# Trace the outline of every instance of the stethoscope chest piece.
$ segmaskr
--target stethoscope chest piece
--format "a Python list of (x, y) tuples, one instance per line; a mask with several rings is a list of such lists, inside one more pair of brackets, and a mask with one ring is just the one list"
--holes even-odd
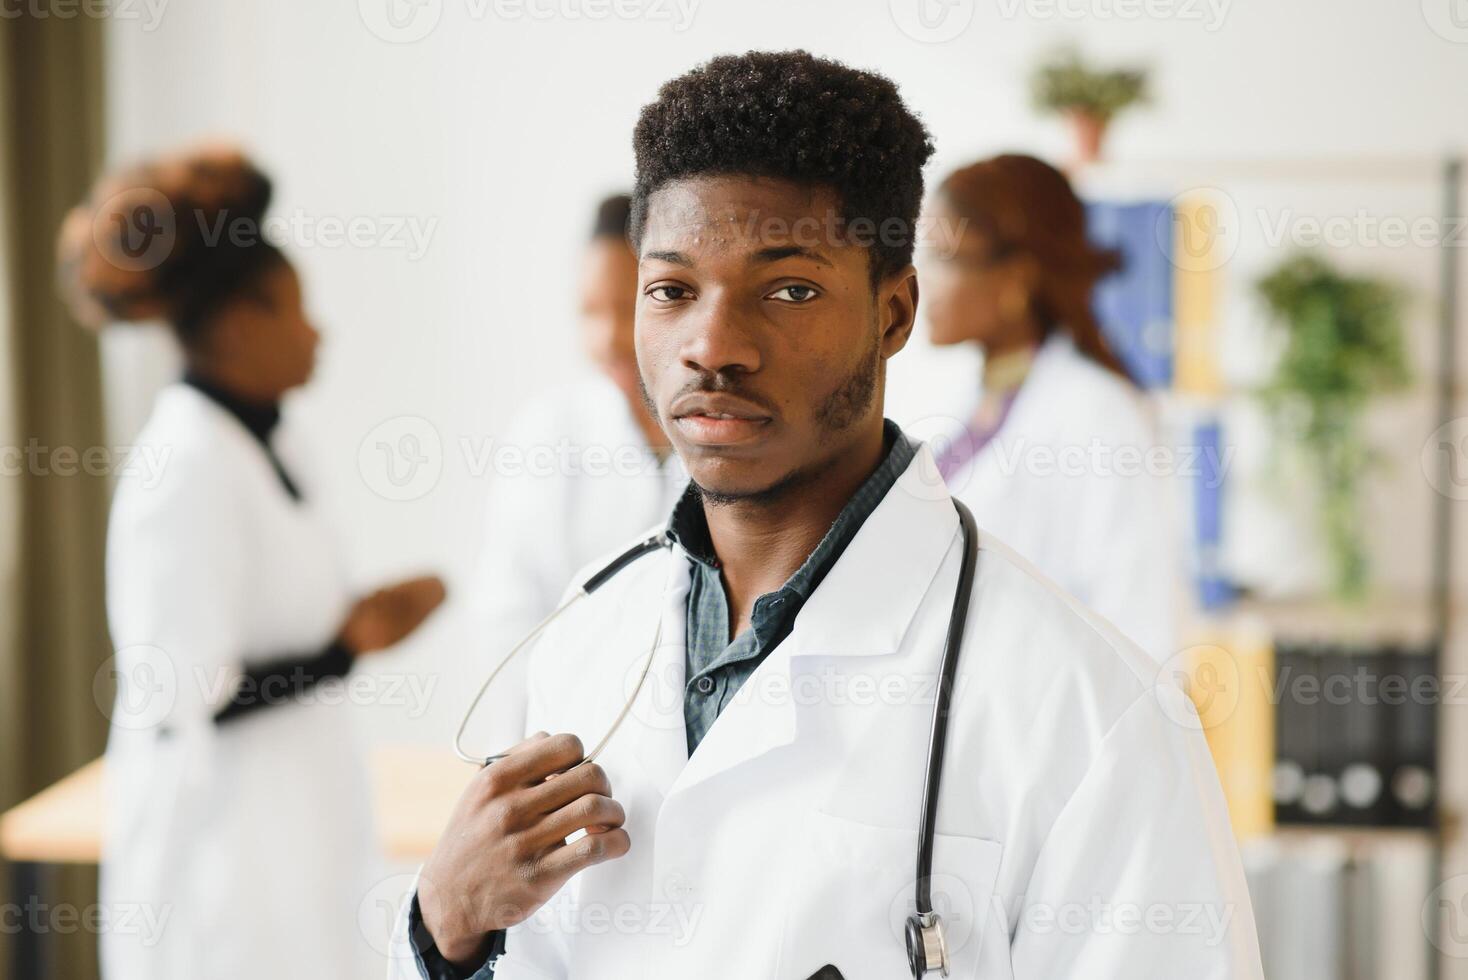
[(934, 911), (909, 915), (906, 927), (906, 943), (909, 962), (914, 980), (920, 980), (933, 974), (943, 977), (948, 977), (947, 950), (940, 916)]

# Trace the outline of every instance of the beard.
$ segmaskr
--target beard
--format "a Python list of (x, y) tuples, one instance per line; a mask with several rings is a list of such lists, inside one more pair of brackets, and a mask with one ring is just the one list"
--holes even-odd
[[(822, 436), (828, 439), (846, 432), (863, 420), (876, 398), (881, 364), (880, 347), (875, 333), (868, 349), (854, 368), (827, 395), (816, 408), (813, 417)], [(692, 485), (704, 501), (715, 506), (738, 504), (766, 505), (778, 501), (793, 491), (817, 482), (837, 461), (833, 457), (819, 460), (808, 466), (799, 467), (767, 486), (758, 490), (727, 492), (704, 487), (691, 479)], [(738, 391), (733, 385), (719, 386), (716, 382), (698, 389), (708, 391)]]

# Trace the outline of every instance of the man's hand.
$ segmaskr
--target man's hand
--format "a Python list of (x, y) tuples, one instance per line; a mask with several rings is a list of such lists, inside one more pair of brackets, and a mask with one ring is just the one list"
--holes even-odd
[[(609, 779), (598, 764), (579, 764), (585, 755), (581, 741), (575, 735), (538, 733), (511, 749), (508, 756), (481, 770), (463, 794), (420, 878), (418, 897), (424, 923), (442, 955), (457, 966), (474, 967), (483, 956), (489, 934), (525, 920), (551, 898), (572, 875), (586, 867), (625, 855), (630, 845), (622, 806), (611, 798)], [(564, 839), (583, 828), (587, 835), (568, 845)]]

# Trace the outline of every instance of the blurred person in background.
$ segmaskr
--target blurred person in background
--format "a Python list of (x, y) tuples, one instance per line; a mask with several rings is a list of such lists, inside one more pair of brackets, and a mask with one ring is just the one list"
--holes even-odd
[(358, 599), (351, 595), (342, 560), (306, 480), (311, 453), (281, 424), (281, 398), (311, 378), (319, 338), (304, 309), (301, 283), (290, 261), (261, 233), (271, 182), (234, 148), (208, 147), (143, 164), (103, 178), (63, 224), (59, 252), (63, 289), (80, 321), (94, 328), (113, 321), (166, 321), (180, 345), (187, 372), (160, 393), (137, 444), (164, 459), (161, 477), (124, 476), (115, 493), (107, 544), (107, 602), (118, 686), (106, 756), (106, 819), (100, 884), (105, 907), (143, 906), (166, 918), (160, 937), (113, 929), (101, 935), (103, 975), (110, 980), (197, 980), (201, 978), (359, 978), (372, 968), (355, 916), (373, 881), (374, 852), (366, 771), (340, 691), (328, 698), (359, 657), (393, 645), (415, 630), (444, 597), (436, 576), (406, 581)]
[(1157, 659), (1169, 657), (1173, 646), (1174, 582), (1163, 486), (1139, 464), (1135, 473), (1119, 464), (1116, 451), (1124, 447), (1140, 462), (1157, 442), (1152, 420), (1140, 392), (1108, 347), (1091, 307), (1094, 284), (1119, 265), (1117, 257), (1088, 241), (1084, 207), (1065, 177), (1052, 166), (1030, 156), (1002, 155), (961, 168), (942, 183), (931, 205), (931, 219), (961, 233), (957, 246), (923, 270), (922, 292), (935, 345), (979, 344), (984, 353), (983, 374), (973, 412), (937, 462), (954, 495), (972, 508), (980, 525), (1000, 536), (1064, 589), (1107, 618)]
[[(580, 284), (580, 331), (583, 348), (595, 370), (542, 393), (518, 412), (501, 443), (524, 451), (524, 467), (497, 475), (487, 506), (483, 546), (471, 597), (478, 636), (502, 636), (511, 641), (525, 634), (558, 603), (577, 569), (663, 521), (683, 490), (687, 476), (659, 426), (649, 413), (640, 390), (634, 342), (634, 318), (638, 295), (638, 264), (628, 238), (631, 198), (619, 193), (599, 203), (582, 261)], [(504, 737), (518, 738), (523, 724), (523, 706), (497, 700), (485, 714)], [(522, 659), (510, 663), (501, 692), (523, 689)]]

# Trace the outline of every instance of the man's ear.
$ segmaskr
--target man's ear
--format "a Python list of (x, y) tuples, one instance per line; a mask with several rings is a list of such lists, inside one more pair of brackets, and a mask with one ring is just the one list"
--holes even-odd
[(878, 288), (878, 298), (880, 322), (880, 349), (884, 359), (890, 358), (904, 348), (908, 342), (915, 326), (919, 297), (919, 290), (916, 271), (911, 264), (903, 269), (884, 278)]

